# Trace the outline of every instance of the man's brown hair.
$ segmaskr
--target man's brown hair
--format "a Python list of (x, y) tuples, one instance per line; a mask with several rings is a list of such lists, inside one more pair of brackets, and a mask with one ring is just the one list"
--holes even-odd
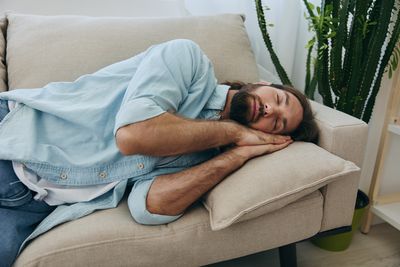
[(229, 85), (231, 90), (244, 90), (250, 92), (260, 87), (264, 86), (268, 86), (276, 88), (282, 90), (286, 91), (294, 95), (299, 101), (303, 109), (303, 116), (302, 120), (299, 125), (290, 135), (295, 141), (302, 141), (311, 142), (316, 144), (318, 142), (319, 134), (319, 130), (317, 125), (315, 121), (314, 114), (311, 107), (310, 103), (306, 96), (298, 90), (292, 87), (287, 85), (277, 84), (272, 84), (268, 85), (257, 83), (245, 83), (238, 81), (233, 82), (226, 82), (222, 84)]

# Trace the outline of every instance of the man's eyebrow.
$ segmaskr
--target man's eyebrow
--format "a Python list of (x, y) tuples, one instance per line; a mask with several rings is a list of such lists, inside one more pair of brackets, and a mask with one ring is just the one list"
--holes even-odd
[[(284, 118), (282, 119), (283, 125), (282, 131), (285, 131), (287, 124), (287, 120), (288, 119)], [(288, 106), (289, 106), (289, 94), (286, 92), (284, 92), (286, 97), (285, 101), (285, 105)]]
[(289, 95), (286, 91), (285, 93), (286, 97), (285, 105), (289, 106), (287, 105), (289, 105)]

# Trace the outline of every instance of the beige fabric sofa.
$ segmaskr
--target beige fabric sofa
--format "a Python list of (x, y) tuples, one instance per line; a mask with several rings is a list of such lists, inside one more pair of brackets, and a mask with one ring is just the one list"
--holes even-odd
[[(349, 230), (351, 224), (360, 172), (352, 172), (315, 188), (302, 197), (283, 197), (275, 208), (256, 211), (246, 219), (219, 230), (211, 229), (209, 212), (200, 201), (193, 204), (180, 219), (166, 225), (152, 226), (141, 225), (133, 221), (124, 198), (117, 208), (95, 212), (78, 220), (65, 223), (38, 237), (25, 248), (16, 261), (15, 266), (201, 266), (280, 247), (282, 266), (295, 266), (295, 243), (314, 236)], [(52, 81), (71, 81), (84, 74), (93, 72), (104, 66), (132, 56), (144, 50), (150, 45), (177, 38), (191, 39), (198, 43), (213, 62), (218, 81), (239, 80), (250, 82), (259, 80), (256, 65), (249, 41), (240, 15), (227, 14), (218, 16), (152, 19), (130, 18), (97, 18), (66, 16), (49, 17), (15, 14), (9, 13), (0, 23), (4, 34), (0, 36), (0, 91), (40, 87)], [(321, 132), (319, 146), (333, 154), (361, 166), (368, 125), (359, 120), (314, 102), (313, 106)]]

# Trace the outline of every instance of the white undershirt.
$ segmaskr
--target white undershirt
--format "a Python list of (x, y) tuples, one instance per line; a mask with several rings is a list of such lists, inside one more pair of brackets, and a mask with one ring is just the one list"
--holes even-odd
[[(52, 183), (40, 178), (40, 177), (27, 168), (21, 163), (13, 161), (12, 163), (14, 171), (21, 182), (31, 190), (37, 193), (34, 197), (35, 200), (43, 200), (49, 205), (59, 205), (67, 203), (71, 203), (89, 201), (105, 193), (115, 187), (118, 182), (119, 181), (106, 184), (86, 186), (65, 186)], [(8, 104), (10, 111), (19, 104), (12, 101), (8, 101)]]

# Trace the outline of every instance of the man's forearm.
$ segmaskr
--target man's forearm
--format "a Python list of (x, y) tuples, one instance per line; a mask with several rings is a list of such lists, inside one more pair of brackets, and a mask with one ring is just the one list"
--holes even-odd
[(152, 185), (148, 193), (146, 202), (148, 210), (153, 213), (165, 215), (177, 215), (183, 213), (184, 210), (231, 173), (241, 167), (246, 162), (247, 158), (238, 155), (231, 151), (227, 151), (201, 164), (185, 170), (181, 172), (173, 174), (158, 176)]
[(240, 131), (243, 127), (233, 122), (227, 121), (217, 121), (195, 120), (184, 119), (168, 113), (163, 114), (150, 120), (128, 125), (118, 130), (116, 137), (117, 144), (121, 152), (126, 155), (137, 154), (143, 154), (157, 156), (168, 156), (195, 152), (236, 142), (240, 135)]

